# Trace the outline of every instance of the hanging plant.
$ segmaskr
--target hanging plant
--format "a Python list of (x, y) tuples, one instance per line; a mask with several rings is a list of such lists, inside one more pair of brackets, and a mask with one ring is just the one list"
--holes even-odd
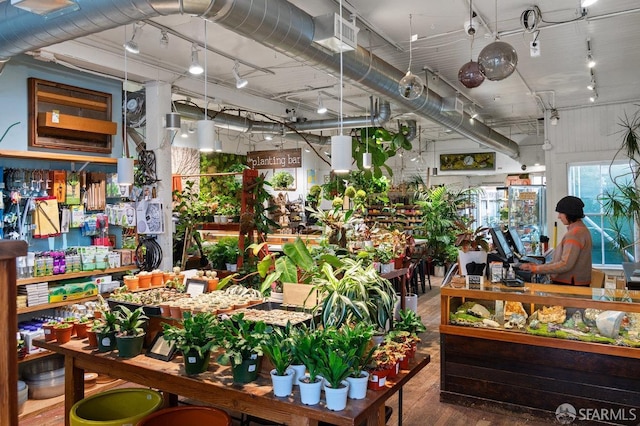
[[(409, 133), (409, 128), (402, 125), (397, 133), (380, 127), (376, 128), (366, 128), (354, 130), (356, 136), (352, 144), (352, 155), (356, 160), (356, 164), (359, 170), (363, 171), (369, 178), (372, 176), (379, 178), (383, 175), (383, 167), (389, 176), (393, 176), (393, 171), (390, 167), (386, 165), (387, 160), (395, 155), (400, 148), (408, 151), (412, 149), (412, 145), (407, 136)], [(372, 153), (372, 165), (371, 169), (364, 169), (362, 162), (362, 157), (365, 152)]]

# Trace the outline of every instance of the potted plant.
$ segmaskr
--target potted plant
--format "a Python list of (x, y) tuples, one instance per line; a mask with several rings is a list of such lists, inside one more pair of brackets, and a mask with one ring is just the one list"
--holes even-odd
[(241, 254), (238, 245), (238, 237), (221, 237), (216, 243), (208, 244), (203, 247), (203, 251), (214, 269), (220, 270), (224, 270), (228, 268), (228, 264), (236, 264), (238, 256)]
[(346, 406), (348, 394), (349, 384), (346, 380), (353, 368), (355, 350), (351, 347), (346, 353), (343, 348), (341, 332), (330, 328), (325, 333), (325, 345), (316, 349), (316, 355), (318, 371), (324, 379), (324, 387), (326, 402), (326, 408), (335, 411), (343, 410)]
[(214, 335), (218, 325), (218, 321), (216, 316), (207, 312), (199, 312), (194, 314), (186, 313), (180, 324), (174, 325), (163, 323), (164, 338), (168, 341), (174, 341), (177, 349), (182, 352), (185, 372), (188, 376), (198, 374), (207, 370), (209, 363), (211, 350), (215, 347)]
[(346, 379), (349, 383), (348, 397), (351, 399), (362, 399), (366, 397), (367, 385), (369, 374), (366, 369), (370, 362), (374, 351), (376, 347), (372, 341), (374, 330), (373, 325), (362, 322), (358, 322), (353, 325), (346, 324), (341, 327), (340, 331), (343, 337), (340, 341), (344, 343), (343, 353), (353, 353), (352, 371)]
[(116, 341), (115, 337), (118, 318), (116, 314), (112, 311), (105, 311), (103, 314), (100, 326), (94, 327), (96, 330), (96, 335), (98, 342), (98, 352), (106, 352), (116, 348)]
[(78, 339), (82, 339), (87, 338), (87, 335), (88, 329), (91, 325), (91, 322), (89, 318), (85, 316), (78, 319), (78, 322), (75, 324), (76, 336)]
[(214, 331), (214, 341), (226, 351), (218, 358), (221, 364), (231, 364), (234, 382), (239, 383), (249, 383), (257, 378), (259, 363), (260, 359), (263, 354), (263, 345), (272, 329), (266, 325), (263, 321), (249, 321), (244, 319), (244, 314), (240, 313), (221, 320)]
[(284, 397), (291, 394), (295, 377), (295, 371), (289, 367), (293, 360), (292, 343), (290, 338), (291, 330), (291, 324), (287, 323), (286, 327), (275, 327), (262, 344), (262, 349), (265, 356), (270, 360), (274, 367), (270, 372), (272, 380), (274, 395), (278, 397)]
[(483, 275), (487, 264), (487, 256), (489, 249), (488, 233), (489, 228), (481, 226), (477, 227), (472, 227), (473, 221), (468, 221), (462, 218), (455, 221), (455, 225), (457, 232), (454, 244), (458, 249), (458, 261), (462, 275)]
[(272, 187), (277, 190), (287, 190), (294, 182), (294, 178), (292, 174), (288, 172), (284, 171), (275, 172), (271, 180)]
[(144, 339), (146, 333), (143, 327), (148, 318), (144, 313), (143, 308), (139, 307), (133, 310), (124, 305), (119, 305), (115, 312), (117, 318), (116, 329), (116, 346), (118, 350), (118, 357), (129, 358), (139, 355), (142, 350)]
[(63, 322), (58, 322), (54, 327), (56, 339), (58, 343), (63, 344), (69, 342), (71, 338), (73, 327), (73, 323)]
[(388, 273), (392, 271), (394, 267), (394, 263), (391, 262), (394, 256), (393, 246), (387, 243), (383, 243), (375, 247), (375, 258), (380, 266), (380, 273), (383, 274)]
[(43, 326), (45, 341), (51, 341), (56, 340), (55, 330), (55, 326), (57, 325), (59, 321), (55, 320), (50, 320), (43, 324)]
[(301, 402), (306, 405), (315, 405), (319, 403), (322, 389), (322, 379), (319, 375), (319, 371), (317, 353), (318, 349), (323, 347), (325, 343), (324, 333), (324, 329), (309, 330), (306, 326), (296, 330), (300, 330), (294, 334), (294, 343), (292, 347), (294, 358), (299, 360), (305, 367), (308, 373), (297, 378), (300, 391)]
[[(389, 329), (395, 305), (395, 290), (390, 282), (382, 277), (374, 270), (372, 264), (365, 268), (360, 261), (344, 258), (338, 268), (334, 268), (330, 263), (323, 264), (319, 275), (313, 279), (314, 289), (320, 294), (324, 295), (321, 306), (321, 319), (323, 326), (327, 327), (331, 326), (338, 327), (345, 323), (352, 321), (361, 321), (373, 325), (376, 332), (383, 332)], [(316, 307), (315, 311), (319, 312), (320, 308)]]

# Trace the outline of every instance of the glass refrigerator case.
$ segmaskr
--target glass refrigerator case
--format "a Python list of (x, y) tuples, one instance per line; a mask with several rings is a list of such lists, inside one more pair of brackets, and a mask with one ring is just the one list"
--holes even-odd
[(525, 246), (526, 252), (521, 254), (536, 255), (541, 254), (540, 240), (540, 236), (545, 234), (547, 228), (546, 211), (546, 187), (543, 185), (524, 185), (520, 186), (508, 186), (508, 226), (517, 232)]

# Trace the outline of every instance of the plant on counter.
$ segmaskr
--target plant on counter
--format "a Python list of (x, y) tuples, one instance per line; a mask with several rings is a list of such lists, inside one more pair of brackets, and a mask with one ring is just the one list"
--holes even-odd
[(292, 340), (291, 342), (290, 336), (292, 328), (290, 323), (288, 322), (284, 328), (276, 327), (268, 335), (262, 346), (263, 353), (271, 362), (274, 366), (276, 374), (280, 376), (284, 376), (287, 370), (293, 361)]
[(311, 212), (311, 216), (321, 223), (325, 228), (323, 234), (328, 240), (329, 244), (335, 244), (343, 248), (347, 248), (347, 233), (353, 226), (355, 218), (353, 215), (353, 210), (346, 210), (342, 209), (341, 198), (335, 199), (340, 201), (340, 205), (335, 205), (331, 210), (315, 210), (308, 208), (307, 210)]
[(216, 343), (214, 336), (218, 326), (218, 320), (216, 316), (207, 312), (200, 312), (193, 314), (189, 313), (185, 313), (180, 325), (171, 325), (164, 322), (163, 326), (164, 338), (168, 341), (175, 341), (176, 348), (181, 351), (183, 355), (185, 371), (188, 375), (197, 374), (207, 370), (209, 363), (211, 350), (215, 349)]
[(487, 252), (489, 251), (489, 244), (488, 235), (489, 228), (484, 226), (476, 227), (472, 227), (473, 221), (466, 221), (462, 218), (455, 221), (455, 226), (457, 230), (456, 238), (454, 244), (458, 248), (463, 251), (474, 251), (483, 250)]
[(426, 331), (426, 328), (422, 321), (420, 316), (417, 313), (410, 309), (401, 309), (399, 313), (400, 320), (394, 322), (394, 330), (410, 332), (409, 333), (415, 335)]
[(139, 307), (133, 310), (124, 305), (118, 305), (115, 314), (117, 318), (116, 329), (116, 345), (118, 349), (118, 356), (128, 358), (136, 356), (141, 352), (144, 341), (145, 331), (144, 326), (148, 318), (144, 313), (143, 308)]
[(238, 313), (228, 318), (222, 319), (218, 324), (213, 333), (215, 342), (221, 347), (225, 349), (224, 354), (219, 358), (222, 364), (228, 364), (229, 361), (236, 365), (241, 364), (243, 360), (250, 359), (253, 355), (262, 356), (264, 345), (272, 331), (272, 327), (268, 326), (262, 321), (255, 321), (244, 320), (244, 313)]
[(391, 283), (382, 277), (374, 270), (372, 265), (364, 268), (361, 262), (347, 258), (343, 258), (341, 266), (336, 269), (329, 263), (323, 264), (319, 276), (315, 277), (313, 281), (314, 290), (325, 296), (321, 305), (317, 305), (316, 310), (321, 306), (321, 320), (324, 327), (332, 326), (339, 327), (343, 324), (353, 321), (360, 321), (374, 325), (377, 331), (385, 331), (389, 329), (395, 305), (395, 291)]
[(203, 249), (204, 253), (214, 269), (222, 270), (226, 269), (226, 264), (231, 263), (235, 264), (240, 253), (237, 237), (223, 237), (215, 243), (205, 245)]

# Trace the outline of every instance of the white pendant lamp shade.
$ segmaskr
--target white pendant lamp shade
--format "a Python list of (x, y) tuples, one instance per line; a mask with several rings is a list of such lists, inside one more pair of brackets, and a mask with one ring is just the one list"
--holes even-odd
[(352, 160), (352, 136), (338, 135), (331, 137), (331, 164), (332, 170), (336, 173), (346, 173), (350, 171)]
[(117, 159), (117, 179), (119, 185), (132, 185), (134, 181), (134, 159), (130, 158), (123, 157)]
[(204, 152), (213, 152), (215, 147), (215, 128), (214, 121), (210, 120), (198, 120), (197, 123), (198, 141), (198, 145), (199, 151)]
[(369, 169), (372, 167), (372, 154), (369, 152), (365, 152), (363, 155), (362, 164), (364, 168)]

